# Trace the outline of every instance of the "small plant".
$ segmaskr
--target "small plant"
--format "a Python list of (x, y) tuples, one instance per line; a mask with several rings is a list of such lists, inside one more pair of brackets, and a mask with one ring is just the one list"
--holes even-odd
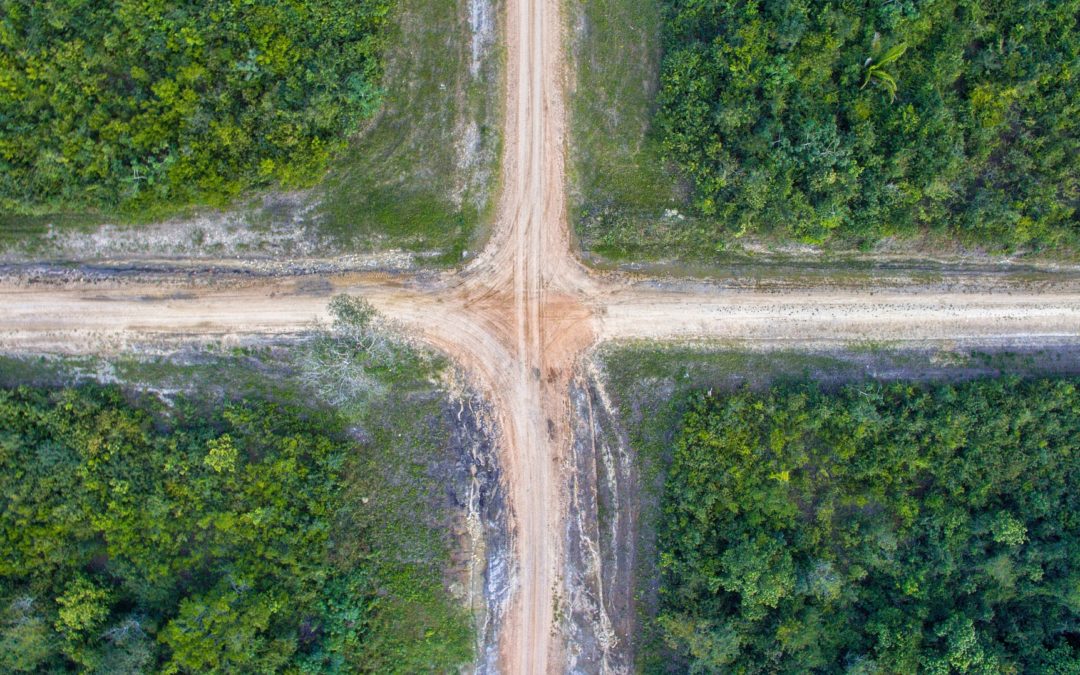
[(867, 68), (865, 80), (859, 89), (865, 88), (872, 79), (880, 83), (890, 94), (891, 100), (895, 101), (897, 89), (897, 83), (895, 77), (883, 69), (889, 64), (899, 59), (906, 51), (908, 47), (907, 42), (901, 42), (888, 50), (878, 62), (874, 63), (868, 58), (865, 64)]
[(366, 299), (341, 294), (336, 296), (330, 301), (328, 309), (333, 319), (333, 332), (349, 346), (365, 357), (369, 366), (386, 366), (393, 362), (394, 358), (392, 341), (393, 333), (392, 327), (382, 318)]
[(385, 395), (386, 386), (373, 371), (392, 366), (395, 361), (393, 335), (389, 327), (366, 300), (338, 294), (329, 302), (329, 310), (333, 320), (331, 331), (323, 333), (309, 345), (299, 358), (300, 380), (313, 389), (324, 400), (338, 407), (349, 402), (360, 403)]

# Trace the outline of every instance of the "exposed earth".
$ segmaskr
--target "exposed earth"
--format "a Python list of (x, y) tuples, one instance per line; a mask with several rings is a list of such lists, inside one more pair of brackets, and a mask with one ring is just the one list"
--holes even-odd
[(469, 372), (493, 406), (501, 440), (501, 468), (507, 482), (515, 557), (514, 593), (500, 632), (500, 671), (536, 673), (561, 670), (568, 660), (556, 612), (564, 593), (562, 535), (569, 510), (566, 489), (572, 431), (570, 383), (581, 356), (599, 341), (671, 338), (779, 345), (862, 342), (933, 341), (952, 343), (1031, 345), (1047, 341), (1080, 343), (1080, 278), (1074, 272), (940, 271), (931, 277), (898, 269), (845, 281), (771, 273), (768, 279), (700, 281), (664, 280), (588, 271), (573, 255), (565, 207), (565, 81), (560, 3), (550, 0), (510, 0), (507, 4), (507, 79), (502, 187), (496, 226), (484, 251), (459, 272), (404, 274), (365, 272), (339, 274), (285, 267), (273, 274), (229, 273), (205, 274), (183, 265), (133, 269), (122, 261), (95, 268), (8, 267), (0, 281), (0, 349), (11, 352), (116, 352), (203, 340), (239, 342), (304, 333), (327, 315), (327, 299), (340, 292), (363, 297), (418, 338), (444, 351)]

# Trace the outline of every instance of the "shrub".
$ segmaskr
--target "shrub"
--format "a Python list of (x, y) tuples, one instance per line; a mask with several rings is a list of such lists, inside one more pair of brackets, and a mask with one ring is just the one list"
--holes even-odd
[(46, 0), (0, 0), (0, 210), (18, 213), (94, 208), (140, 211), (198, 203), (222, 204), (248, 188), (277, 182), (286, 188), (310, 184), (321, 175), (329, 157), (379, 104), (380, 61), (390, 0), (321, 0), (298, 2), (211, 0), (200, 2)]
[(777, 388), (762, 395), (744, 392), (725, 397), (698, 396), (683, 422), (667, 484), (659, 544), (662, 575), (660, 628), (692, 672), (1075, 672), (1080, 660), (1076, 639), (1080, 620), (1076, 570), (1080, 568), (1080, 506), (1075, 485), (1080, 474), (1080, 393), (1073, 382), (1062, 380), (1021, 381), (1006, 379), (933, 386), (863, 384), (830, 395), (808, 386)]
[(846, 0), (826, 4), (805, 0), (667, 0), (666, 53), (662, 67), (658, 122), (665, 153), (694, 184), (697, 210), (735, 232), (772, 233), (816, 243), (833, 239), (866, 240), (932, 229), (995, 247), (1044, 246), (1074, 241), (1080, 230), (1076, 208), (1080, 200), (1080, 99), (1076, 77), (1080, 38), (1076, 20), (1080, 1), (934, 0), (868, 3)]

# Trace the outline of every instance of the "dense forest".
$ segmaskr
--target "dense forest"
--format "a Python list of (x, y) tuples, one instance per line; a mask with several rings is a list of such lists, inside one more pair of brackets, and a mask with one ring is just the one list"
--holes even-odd
[(1080, 395), (1075, 382), (1057, 379), (1023, 381), (1005, 378), (950, 385), (860, 384), (830, 394), (802, 385), (778, 386), (764, 393), (697, 394), (683, 422), (665, 489), (665, 509), (659, 533), (662, 607), (658, 621), (667, 641), (686, 661), (671, 666), (692, 672), (1001, 673), (1076, 673), (1080, 667)]
[(402, 617), (394, 594), (423, 593), (426, 585), (399, 566), (381, 567), (381, 552), (367, 540), (359, 513), (368, 499), (349, 487), (349, 473), (371, 471), (337, 415), (258, 399), (242, 401), (211, 410), (191, 399), (177, 398), (168, 406), (141, 398), (134, 403), (115, 387), (86, 386), (67, 390), (0, 389), (0, 670), (7, 672), (331, 672), (412, 669), (415, 657), (434, 669), (451, 669), (471, 658), (471, 635), (464, 615), (441, 625), (439, 615)]
[(92, 208), (138, 210), (175, 207), (193, 203), (221, 203), (248, 187), (277, 182), (288, 188), (310, 183), (321, 175), (329, 157), (380, 101), (381, 52), (391, 0), (317, 0), (281, 3), (271, 0), (212, 0), (161, 3), (153, 0), (0, 0), (0, 210), (17, 213)]
[(1080, 231), (1080, 98), (1077, 73), (1080, 68), (1080, 0), (901, 0), (894, 2), (783, 0), (667, 0), (658, 120), (663, 152), (693, 184), (697, 210), (728, 228), (728, 235), (771, 234), (816, 243), (837, 239), (860, 242), (930, 231), (995, 248), (1042, 247), (1075, 240)]

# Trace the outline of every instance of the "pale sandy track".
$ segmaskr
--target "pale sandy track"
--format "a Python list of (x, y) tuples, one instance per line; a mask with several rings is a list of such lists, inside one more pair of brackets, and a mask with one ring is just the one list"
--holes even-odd
[(362, 296), (462, 364), (495, 405), (502, 435), (502, 462), (509, 489), (517, 566), (515, 593), (500, 633), (501, 669), (509, 674), (560, 671), (563, 661), (554, 614), (564, 513), (562, 459), (570, 441), (567, 387), (577, 357), (598, 340), (678, 338), (790, 343), (829, 341), (960, 340), (1030, 344), (1046, 340), (1080, 340), (1080, 279), (1064, 277), (1047, 293), (1019, 282), (999, 283), (992, 274), (955, 292), (873, 287), (872, 281), (858, 288), (807, 287), (781, 294), (686, 283), (648, 284), (589, 275), (571, 254), (565, 215), (563, 159), (565, 126), (559, 0), (509, 0), (507, 7), (507, 99), (502, 191), (497, 226), (486, 249), (463, 272), (425, 280), (374, 274), (199, 282), (173, 278), (40, 285), (17, 280), (0, 282), (0, 350), (30, 352), (118, 352), (137, 344), (299, 334), (326, 317), (327, 298), (341, 292)]
[[(8, 351), (51, 351), (79, 353), (155, 339), (172, 340), (199, 335), (216, 338), (298, 334), (311, 329), (316, 319), (326, 319), (326, 300), (334, 291), (364, 296), (381, 309), (476, 368), (485, 380), (511, 381), (520, 370), (567, 361), (595, 340), (701, 338), (728, 340), (823, 341), (886, 341), (963, 339), (992, 342), (1007, 339), (1080, 338), (1080, 291), (1053, 293), (986, 292), (889, 294), (866, 290), (807, 289), (796, 294), (764, 294), (753, 291), (725, 291), (717, 294), (687, 293), (676, 289), (620, 289), (601, 299), (548, 296), (540, 315), (540, 356), (519, 360), (516, 315), (511, 295), (497, 292), (484, 298), (459, 288), (442, 297), (415, 289), (371, 283), (352, 277), (335, 277), (326, 291), (317, 295), (295, 293), (293, 280), (264, 281), (208, 290), (192, 286), (191, 293), (161, 292), (158, 286), (122, 284), (89, 288), (0, 285), (0, 347)], [(541, 380), (546, 390), (550, 369)]]
[(891, 292), (818, 290), (809, 289), (782, 295), (749, 291), (716, 293), (708, 296), (660, 290), (617, 292), (603, 305), (603, 314), (598, 323), (601, 338), (623, 339), (628, 338), (659, 339), (708, 337), (713, 339), (799, 341), (883, 341), (961, 339), (992, 341), (1003, 339), (1080, 338), (1080, 292), (1038, 293), (997, 290), (978, 293), (954, 293), (928, 292), (915, 294)]

